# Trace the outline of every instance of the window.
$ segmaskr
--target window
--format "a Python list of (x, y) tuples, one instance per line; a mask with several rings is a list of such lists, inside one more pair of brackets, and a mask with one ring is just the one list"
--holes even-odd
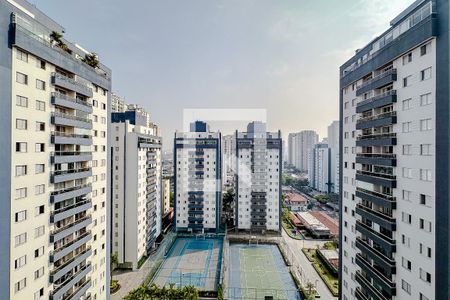
[(420, 147), (420, 155), (428, 156), (431, 155), (431, 144), (421, 144)]
[(412, 76), (408, 76), (404, 78), (403, 79), (403, 87), (406, 87), (410, 85), (411, 77)]
[(409, 53), (403, 56), (402, 61), (403, 59), (403, 65), (405, 65), (412, 61), (412, 52)]
[(408, 293), (409, 294), (411, 294), (411, 285), (409, 283), (402, 279), (402, 289)]
[(42, 267), (40, 268), (34, 272), (34, 279), (37, 279), (43, 276), (44, 272), (44, 267)]
[(23, 176), (27, 174), (27, 166), (25, 165), (17, 165), (15, 168), (15, 175), (18, 176)]
[(402, 244), (408, 247), (409, 249), (410, 245), (410, 238), (406, 236), (403, 234), (402, 235)]
[(23, 278), (23, 279), (15, 283), (15, 291), (16, 293), (20, 291), (26, 287), (26, 278)]
[(35, 188), (35, 195), (39, 195), (45, 193), (45, 184), (39, 184), (41, 185), (36, 185)]
[(23, 119), (16, 119), (16, 129), (22, 130), (26, 130), (27, 128), (27, 120)]
[(432, 174), (431, 170), (427, 169), (420, 169), (420, 179), (424, 181), (432, 181)]
[(27, 143), (25, 142), (16, 142), (16, 152), (27, 152)]
[(419, 228), (428, 232), (431, 232), (432, 230), (432, 225), (430, 221), (425, 220), (421, 218), (419, 220)]
[(26, 255), (22, 256), (15, 260), (15, 269), (17, 269), (25, 265), (26, 263)]
[(40, 90), (45, 90), (45, 82), (41, 80), (37, 79), (36, 80), (36, 88)]
[(421, 131), (427, 131), (432, 129), (432, 122), (431, 118), (427, 118), (429, 119), (424, 119), (420, 120), (420, 127)]
[(40, 206), (35, 207), (35, 216), (38, 216), (44, 213), (45, 210), (44, 205), (40, 205)]
[(43, 235), (44, 235), (45, 231), (45, 226), (43, 225), (41, 226), (40, 226), (36, 228), (35, 229), (35, 238), (37, 238)]
[(426, 247), (421, 243), (420, 242), (419, 249), (419, 253), (423, 255), (425, 255), (429, 258), (431, 258), (432, 254), (432, 251), (430, 247)]
[(36, 164), (35, 167), (35, 173), (37, 174), (44, 173), (45, 171), (45, 165), (43, 164)]
[(431, 67), (430, 67), (426, 69), (425, 69), (420, 72), (421, 80), (422, 81), (426, 80), (431, 78)]
[(45, 102), (38, 100), (36, 100), (36, 110), (45, 111)]
[(420, 269), (420, 278), (424, 281), (430, 283), (431, 283), (431, 274), (427, 272), (421, 268)]
[(25, 210), (21, 211), (20, 211), (16, 213), (15, 214), (15, 221), (16, 223), (21, 222), (25, 220), (26, 220), (27, 216), (27, 211)]
[(405, 178), (411, 178), (413, 177), (412, 172), (412, 168), (403, 167), (402, 170), (402, 176)]
[(36, 131), (45, 131), (45, 124), (44, 122), (40, 122), (36, 121)]
[(21, 199), (27, 197), (27, 188), (18, 188), (20, 189), (16, 189), (15, 194), (15, 199)]
[(105, 117), (101, 117), (101, 122), (102, 124), (106, 124), (106, 118)]
[(21, 84), (26, 84), (24, 85), (28, 84), (28, 76), (25, 74), (18, 72), (16, 72), (16, 82), (20, 83)]
[(411, 122), (403, 122), (402, 125), (402, 131), (405, 133), (411, 132)]
[(403, 212), (402, 213), (402, 221), (408, 224), (411, 224), (412, 222), (412, 218), (411, 214), (410, 214)]
[(101, 107), (103, 110), (106, 110), (106, 105), (107, 104), (103, 103), (102, 102)]
[(17, 59), (21, 60), (25, 62), (28, 62), (28, 53), (25, 52), (20, 50), (21, 49), (17, 49), (16, 54)]
[(431, 201), (431, 197), (427, 195), (423, 194), (420, 194), (420, 202), (418, 202), (422, 205), (426, 205), (425, 206), (429, 205), (429, 204)]
[(92, 103), (93, 107), (98, 107), (98, 101), (96, 100), (92, 100)]
[(402, 196), (403, 200), (410, 201), (411, 199), (412, 192), (407, 190), (403, 190), (402, 192)]
[(407, 145), (403, 145), (402, 150), (403, 155), (411, 155), (412, 145), (410, 144), (405, 144)]
[(408, 110), (412, 108), (412, 100), (410, 97), (409, 99), (403, 100), (402, 103), (402, 109), (404, 110)]
[(36, 59), (36, 66), (41, 69), (45, 70), (46, 68), (46, 62), (44, 60)]
[(16, 98), (16, 105), (19, 106), (24, 107), (28, 107), (28, 98), (26, 97), (21, 96), (17, 95)]
[(91, 116), (93, 117), (93, 122), (98, 122), (98, 116), (96, 115)]
[(35, 292), (34, 295), (34, 300), (38, 300), (42, 297), (44, 296), (44, 288), (41, 288), (41, 289)]
[(19, 246), (23, 244), (27, 241), (27, 233), (22, 233), (22, 234), (15, 236), (15, 246)]
[(406, 269), (410, 271), (411, 271), (411, 261), (408, 260), (403, 257), (402, 258), (402, 266)]
[(44, 253), (44, 246), (41, 247), (37, 249), (35, 249), (34, 253), (34, 257), (37, 258), (43, 255)]
[(429, 43), (426, 44), (421, 46), (420, 49), (420, 55), (423, 56), (427, 54), (429, 47), (430, 49), (431, 44)]
[(44, 152), (45, 150), (45, 148), (44, 143), (36, 143), (35, 146), (35, 152)]
[(419, 293), (419, 300), (431, 300), (429, 298), (425, 296), (421, 293)]
[(420, 96), (420, 105), (423, 106), (431, 104), (432, 100), (431, 97), (431, 93), (426, 93), (428, 94), (424, 94)]

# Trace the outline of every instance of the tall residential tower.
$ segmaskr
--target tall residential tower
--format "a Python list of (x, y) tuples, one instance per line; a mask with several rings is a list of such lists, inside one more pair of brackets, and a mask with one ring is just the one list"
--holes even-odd
[(449, 299), (449, 128), (449, 52), (449, 0), (417, 0), (391, 22), (390, 27), (382, 34), (360, 50), (340, 68), (341, 158), (341, 252), (340, 274), (342, 299)]
[(288, 163), (290, 164), (299, 170), (303, 172), (308, 172), (308, 153), (318, 141), (318, 135), (315, 131), (311, 130), (305, 130), (297, 133), (290, 133), (288, 139), (288, 156), (289, 154)]

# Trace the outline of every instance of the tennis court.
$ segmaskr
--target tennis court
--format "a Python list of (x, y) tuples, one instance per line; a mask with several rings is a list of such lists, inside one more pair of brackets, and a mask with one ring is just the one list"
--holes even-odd
[(177, 286), (183, 286), (192, 285), (201, 290), (216, 291), (219, 281), (221, 264), (223, 239), (218, 238), (177, 238), (157, 273), (153, 282), (159, 286), (168, 286), (171, 282)]
[(267, 299), (266, 297), (270, 296), (274, 299), (301, 299), (294, 282), (284, 261), (276, 245), (268, 245), (264, 244), (260, 245), (230, 244), (230, 261), (229, 280), (230, 286), (228, 289), (230, 299)]

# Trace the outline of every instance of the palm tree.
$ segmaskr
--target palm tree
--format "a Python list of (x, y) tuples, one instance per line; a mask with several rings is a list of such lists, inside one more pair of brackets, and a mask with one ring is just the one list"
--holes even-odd
[(311, 298), (313, 298), (313, 293), (312, 293), (314, 288), (315, 288), (314, 284), (312, 282), (308, 281), (306, 285), (306, 289), (308, 289), (308, 299)]

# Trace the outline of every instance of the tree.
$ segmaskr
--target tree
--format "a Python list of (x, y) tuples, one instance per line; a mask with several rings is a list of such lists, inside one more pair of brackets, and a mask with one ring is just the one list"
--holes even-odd
[(90, 54), (86, 54), (84, 59), (82, 59), (84, 62), (94, 68), (97, 68), (99, 65), (98, 55), (95, 53), (88, 53)]

